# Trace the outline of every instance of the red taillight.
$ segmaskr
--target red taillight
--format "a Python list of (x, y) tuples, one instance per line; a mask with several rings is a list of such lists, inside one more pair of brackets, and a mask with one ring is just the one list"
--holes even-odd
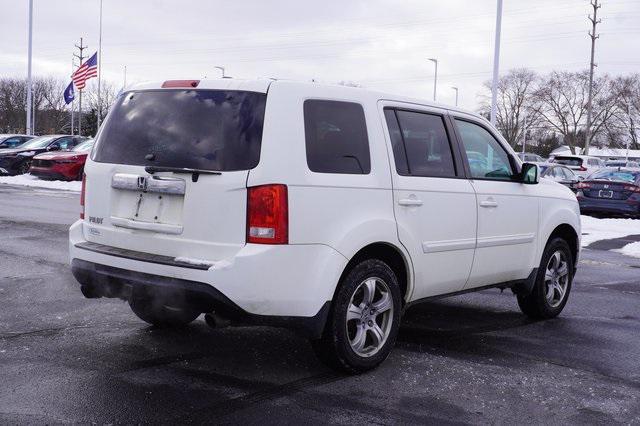
[(628, 191), (640, 193), (640, 186), (632, 185), (626, 185), (622, 188), (626, 191)]
[(197, 87), (200, 81), (201, 80), (168, 80), (163, 83), (161, 87), (164, 88), (180, 88)]
[(86, 182), (86, 176), (83, 172), (81, 190), (80, 199), (81, 211), (80, 215), (80, 219), (84, 219), (85, 213), (85, 202)]
[(248, 188), (247, 199), (247, 243), (272, 244), (288, 244), (288, 194), (286, 185), (278, 184), (271, 184)]
[(583, 182), (579, 182), (576, 184), (576, 188), (579, 189), (586, 189), (591, 188), (591, 184), (589, 183)]

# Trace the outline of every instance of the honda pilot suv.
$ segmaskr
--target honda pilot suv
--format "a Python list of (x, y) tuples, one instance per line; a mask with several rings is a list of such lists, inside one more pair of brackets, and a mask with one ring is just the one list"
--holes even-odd
[(90, 158), (86, 162), (82, 188), (80, 218), (70, 229), (71, 268), (84, 296), (126, 299), (136, 316), (156, 326), (183, 326), (204, 313), (209, 326), (259, 324), (291, 328), (307, 336), (319, 357), (331, 366), (354, 373), (374, 368), (388, 356), (395, 342), (403, 312), (413, 304), (439, 297), (495, 287), (514, 291), (520, 309), (533, 319), (558, 316), (567, 302), (579, 255), (580, 221), (577, 199), (569, 189), (549, 180), (539, 180), (536, 165), (523, 163), (485, 118), (460, 110), (357, 88), (281, 81), (242, 81), (228, 79), (215, 81), (182, 80), (136, 86), (120, 95), (99, 132)]

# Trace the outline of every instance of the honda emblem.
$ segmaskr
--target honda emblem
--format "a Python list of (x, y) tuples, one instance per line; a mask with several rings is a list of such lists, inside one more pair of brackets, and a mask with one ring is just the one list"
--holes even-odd
[(137, 185), (138, 189), (144, 191), (146, 191), (148, 187), (148, 182), (146, 177), (142, 176), (138, 176)]

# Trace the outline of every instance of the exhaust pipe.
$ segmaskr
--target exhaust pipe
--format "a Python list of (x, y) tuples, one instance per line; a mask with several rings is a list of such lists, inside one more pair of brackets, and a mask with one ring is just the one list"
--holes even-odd
[(93, 286), (83, 285), (82, 284), (80, 288), (84, 297), (89, 299), (102, 297), (102, 294)]
[(207, 325), (214, 329), (219, 328), (224, 328), (228, 327), (232, 322), (228, 319), (224, 318), (214, 312), (204, 314), (204, 318)]

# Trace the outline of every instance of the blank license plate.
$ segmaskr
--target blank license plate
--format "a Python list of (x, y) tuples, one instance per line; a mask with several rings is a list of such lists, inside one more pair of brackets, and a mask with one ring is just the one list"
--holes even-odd
[(599, 193), (599, 197), (602, 198), (612, 198), (613, 196), (613, 191), (609, 190), (600, 190)]

